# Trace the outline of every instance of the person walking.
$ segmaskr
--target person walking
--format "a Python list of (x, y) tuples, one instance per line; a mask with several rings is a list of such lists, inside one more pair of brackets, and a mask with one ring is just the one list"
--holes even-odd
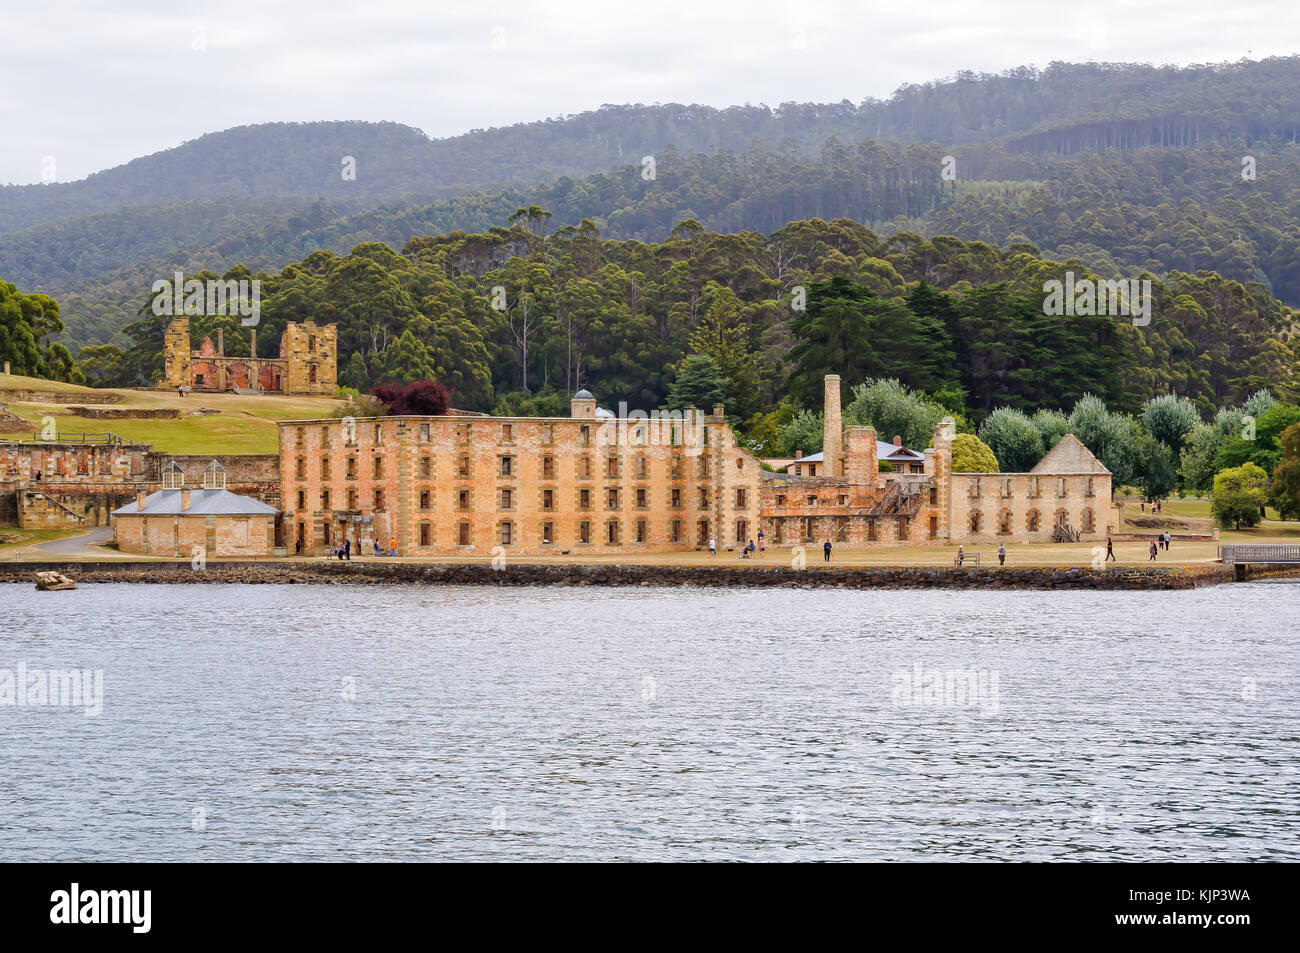
[(346, 560), (350, 561), (352, 548), (351, 540), (345, 536), (343, 549), (344, 551), (344, 556)]
[(376, 537), (373, 541), (373, 555), (377, 557), (381, 555), (380, 546)]
[(1172, 534), (1168, 531), (1166, 531), (1165, 536), (1165, 549), (1167, 553), (1169, 551), (1172, 540)]
[(712, 556), (716, 556), (716, 538), (710, 537), (708, 545), (710, 554)]
[(761, 529), (757, 533), (758, 552), (760, 556), (765, 550), (765, 532)]
[(1104, 561), (1117, 561), (1113, 551), (1113, 542), (1110, 536), (1108, 535), (1106, 547), (1106, 556)]
[(1149, 548), (1149, 561), (1155, 561), (1157, 557), (1158, 549), (1156, 543), (1152, 542)]
[(395, 537), (390, 539), (390, 550), (389, 555), (392, 557), (396, 557), (397, 541)]
[(823, 548), (825, 562), (829, 562), (831, 558), (832, 544), (828, 538), (824, 543)]
[(958, 568), (962, 567), (964, 559), (964, 545), (959, 545), (956, 557), (956, 564)]
[(1006, 549), (1005, 544), (1000, 544), (997, 551), (1000, 566), (1005, 565), (1006, 553)]
[(355, 536), (355, 550), (359, 558), (362, 549), (361, 538), (359, 531)]

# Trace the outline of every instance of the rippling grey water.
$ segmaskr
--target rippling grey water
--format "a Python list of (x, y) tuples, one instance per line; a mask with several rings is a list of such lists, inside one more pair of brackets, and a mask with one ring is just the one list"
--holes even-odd
[[(1276, 581), (1177, 593), (850, 591), (97, 585), (62, 594), (0, 585), (5, 621), (0, 671), (60, 669), (103, 670), (103, 712), (94, 718), (77, 708), (0, 703), (0, 860), (619, 860), (736, 859), (1295, 860), (1300, 702), (1296, 657), (1298, 583)], [(947, 673), (978, 672), (973, 694)]]

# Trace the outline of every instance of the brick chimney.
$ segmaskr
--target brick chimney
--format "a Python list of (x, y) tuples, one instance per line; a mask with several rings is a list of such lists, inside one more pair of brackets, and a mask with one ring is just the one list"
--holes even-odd
[(825, 375), (824, 380), (824, 406), (823, 467), (825, 475), (835, 479), (843, 476), (842, 459), (842, 428), (840, 378), (838, 375)]
[(797, 460), (802, 458), (803, 455), (801, 450), (796, 449), (793, 457)]
[(725, 417), (725, 405), (721, 403), (715, 403), (713, 407), (713, 416), (717, 418)]
[(137, 510), (140, 511), (144, 510), (146, 506), (147, 492), (146, 488), (142, 487), (137, 487), (136, 494), (136, 502)]
[(190, 491), (187, 487), (180, 490), (180, 507), (182, 512), (187, 511), (190, 505)]
[(255, 327), (250, 329), (250, 358), (257, 359), (257, 351), (256, 330)]
[(893, 438), (893, 444), (898, 447), (902, 447), (902, 441), (901, 436), (895, 435)]

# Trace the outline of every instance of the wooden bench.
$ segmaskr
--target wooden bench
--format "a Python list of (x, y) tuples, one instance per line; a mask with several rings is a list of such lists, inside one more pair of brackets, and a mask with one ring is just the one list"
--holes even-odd
[(977, 565), (981, 565), (981, 554), (977, 552), (968, 552), (959, 557), (955, 555), (954, 560), (954, 566), (963, 566), (969, 563)]

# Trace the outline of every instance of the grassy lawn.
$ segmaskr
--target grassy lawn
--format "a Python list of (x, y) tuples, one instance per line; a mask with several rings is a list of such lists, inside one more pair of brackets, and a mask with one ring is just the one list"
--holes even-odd
[[(113, 407), (178, 408), (183, 415), (177, 419), (102, 420), (77, 416), (69, 412), (65, 403), (9, 402), (9, 411), (30, 422), (29, 428), (0, 430), (0, 437), (29, 440), (41, 429), (43, 416), (52, 416), (60, 434), (102, 433), (108, 431), (127, 440), (153, 444), (156, 450), (173, 453), (275, 453), (278, 448), (278, 420), (327, 417), (343, 402), (331, 398), (269, 395), (247, 396), (232, 394), (194, 394), (184, 399), (172, 391), (110, 389), (93, 391), (97, 394), (112, 393), (120, 398)], [(5, 400), (5, 390), (36, 389), (68, 393), (69, 403), (75, 404), (77, 393), (92, 393), (89, 388), (23, 377), (0, 375), (0, 400)], [(198, 407), (216, 409), (216, 414), (193, 414)]]
[(0, 526), (0, 536), (18, 535), (19, 539), (6, 543), (0, 543), (0, 553), (11, 552), (19, 548), (34, 544), (81, 534), (83, 530), (22, 529), (15, 527)]

